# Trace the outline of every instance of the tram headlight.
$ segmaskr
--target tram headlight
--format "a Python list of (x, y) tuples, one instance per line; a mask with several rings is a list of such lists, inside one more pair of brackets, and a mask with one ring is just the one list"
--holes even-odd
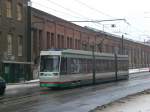
[(59, 73), (53, 73), (54, 77), (55, 76), (59, 75)]
[(45, 73), (40, 73), (40, 76), (43, 76), (44, 74)]

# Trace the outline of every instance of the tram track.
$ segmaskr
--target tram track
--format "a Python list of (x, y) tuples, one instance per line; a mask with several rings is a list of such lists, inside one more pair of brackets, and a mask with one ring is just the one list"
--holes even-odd
[(26, 99), (33, 97), (35, 95), (37, 96), (39, 94), (34, 93), (36, 94), (21, 96), (13, 97), (0, 97), (0, 104), (3, 105), (1, 104), (5, 104), (9, 105), (9, 103), (12, 104), (17, 104), (14, 102), (18, 102), (17, 103), (21, 100), (21, 101), (25, 101), (23, 100)]

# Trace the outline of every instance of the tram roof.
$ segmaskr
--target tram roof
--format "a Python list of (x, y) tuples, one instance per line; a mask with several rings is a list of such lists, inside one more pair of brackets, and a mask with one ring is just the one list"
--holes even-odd
[[(42, 55), (44, 53), (45, 54), (46, 53), (47, 55), (47, 52), (50, 56), (51, 54), (54, 55), (56, 54), (57, 55), (66, 55), (64, 54), (68, 55), (66, 54), (71, 55), (83, 55), (92, 56), (92, 54), (93, 52), (91, 51), (78, 50), (70, 49), (49, 49), (51, 50), (41, 51)], [(102, 56), (106, 57), (104, 56), (108, 57), (112, 57), (115, 55), (111, 53), (104, 53), (94, 52), (94, 54), (96, 56)], [(120, 57), (129, 57), (126, 55), (117, 55)]]
[[(92, 56), (92, 54), (93, 52), (91, 51), (77, 50), (69, 49), (65, 49), (67, 50), (63, 50), (62, 53), (63, 53), (66, 54), (64, 53), (70, 54), (74, 54), (72, 55), (76, 54), (83, 55), (87, 55)], [(96, 56), (102, 56), (106, 57), (104, 56), (108, 57), (112, 57), (113, 56), (114, 58), (114, 54), (110, 53), (104, 53), (94, 52), (94, 54)], [(120, 57), (129, 57), (126, 55), (117, 55)]]

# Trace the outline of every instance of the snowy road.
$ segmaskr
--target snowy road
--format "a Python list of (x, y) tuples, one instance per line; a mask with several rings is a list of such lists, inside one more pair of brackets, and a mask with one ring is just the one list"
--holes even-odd
[[(58, 90), (42, 89), (35, 85), (35, 87), (28, 87), (25, 89), (18, 89), (14, 90), (9, 89), (4, 97), (0, 97), (0, 110), (2, 110), (5, 112), (87, 112), (101, 105), (106, 104), (120, 98), (127, 96), (127, 95), (136, 93), (150, 88), (150, 73), (141, 73), (137, 75), (135, 73), (130, 80), (115, 82), (104, 84), (97, 85), (93, 86), (89, 86), (78, 88), (63, 90)], [(17, 90), (21, 92), (21, 94), (18, 94)]]

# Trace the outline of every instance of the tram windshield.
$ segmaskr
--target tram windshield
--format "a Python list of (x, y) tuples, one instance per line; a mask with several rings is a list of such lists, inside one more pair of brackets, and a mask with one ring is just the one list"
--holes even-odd
[(45, 56), (41, 56), (40, 70), (40, 72), (59, 72), (60, 57), (61, 56), (57, 56), (45, 55), (47, 56), (43, 55)]

